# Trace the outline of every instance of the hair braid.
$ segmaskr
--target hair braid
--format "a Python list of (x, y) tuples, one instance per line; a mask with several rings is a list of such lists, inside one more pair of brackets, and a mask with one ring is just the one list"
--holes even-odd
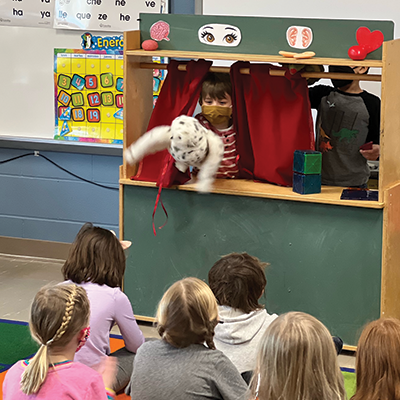
[(30, 328), (32, 337), (41, 345), (38, 351), (34, 357), (30, 359), (22, 375), (20, 385), (22, 392), (28, 395), (37, 393), (45, 380), (49, 369), (50, 358), (49, 353), (52, 346), (62, 348), (68, 344), (79, 331), (87, 323), (90, 313), (89, 301), (85, 289), (73, 284), (66, 285), (57, 285), (44, 287), (37, 293), (32, 304), (30, 319)]
[(214, 330), (217, 322), (214, 320), (212, 321), (207, 321), (206, 326), (206, 332), (204, 336), (206, 344), (210, 349), (215, 350), (216, 348), (213, 340), (214, 334)]
[(62, 322), (60, 326), (56, 332), (53, 338), (48, 341), (45, 345), (49, 345), (56, 341), (62, 337), (66, 331), (68, 327), (68, 325), (72, 317), (75, 305), (75, 298), (77, 290), (77, 286), (75, 285), (74, 285), (69, 296), (67, 300), (65, 311)]

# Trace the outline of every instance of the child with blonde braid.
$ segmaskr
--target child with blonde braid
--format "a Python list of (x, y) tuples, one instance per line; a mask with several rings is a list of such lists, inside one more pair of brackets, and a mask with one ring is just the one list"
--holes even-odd
[(163, 296), (159, 304), (156, 319), (157, 328), (162, 340), (146, 342), (139, 349), (136, 356), (129, 390), (132, 400), (151, 400), (170, 399), (179, 400), (220, 399), (231, 400), (242, 399), (247, 389), (245, 382), (232, 362), (221, 352), (215, 349), (213, 339), (215, 326), (218, 322), (218, 312), (216, 300), (207, 284), (196, 278), (185, 278), (172, 285)]
[(36, 295), (31, 308), (30, 323), (31, 336), (41, 345), (38, 351), (32, 359), (18, 362), (7, 372), (3, 386), (3, 400), (21, 400), (25, 399), (58, 400), (71, 399), (88, 400), (115, 399), (115, 393), (105, 387), (111, 387), (115, 378), (116, 368), (116, 360), (108, 357), (104, 360), (102, 376), (91, 368), (79, 363), (73, 362), (75, 353), (84, 345), (89, 335), (89, 322), (90, 308), (88, 299), (85, 290), (73, 284), (43, 287)]

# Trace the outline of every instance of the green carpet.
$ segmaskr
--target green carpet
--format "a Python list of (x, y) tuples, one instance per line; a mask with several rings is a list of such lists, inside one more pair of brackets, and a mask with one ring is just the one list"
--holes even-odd
[[(39, 347), (35, 341), (31, 338), (28, 324), (24, 322), (0, 319), (0, 373), (12, 366), (13, 364), (19, 360), (28, 358), (36, 352)], [(356, 387), (356, 379), (354, 370), (346, 368), (342, 368), (342, 373), (344, 377), (344, 382), (347, 395), (349, 400), (354, 395)]]
[(353, 369), (342, 368), (342, 373), (344, 378), (344, 382), (345, 388), (347, 394), (347, 398), (349, 399), (355, 394), (356, 388), (356, 375)]
[(17, 361), (21, 359), (26, 359), (35, 353), (38, 348), (37, 344), (31, 337), (28, 324), (24, 322), (0, 319), (0, 372), (7, 369)]

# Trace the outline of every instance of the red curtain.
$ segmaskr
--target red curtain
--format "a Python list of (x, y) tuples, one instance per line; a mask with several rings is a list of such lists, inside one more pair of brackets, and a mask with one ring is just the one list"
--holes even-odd
[[(314, 149), (314, 141), (313, 126), (309, 101), (307, 82), (299, 73), (292, 75), (286, 68), (263, 64), (251, 64), (247, 62), (237, 62), (231, 68), (231, 76), (233, 91), (234, 122), (237, 132), (237, 147), (239, 155), (239, 168), (241, 172), (241, 177), (265, 181), (285, 186), (292, 186), (293, 156), (295, 150)], [(287, 71), (284, 77), (272, 76), (268, 73), (272, 68)], [(240, 73), (240, 68), (250, 68), (250, 75)]]
[[(212, 63), (213, 62), (202, 60), (187, 62), (187, 71), (182, 71), (178, 70), (178, 65), (186, 63), (171, 60), (167, 68), (168, 73), (163, 85), (157, 102), (151, 116), (147, 130), (162, 125), (171, 125), (172, 121), (180, 115), (192, 115), (194, 111), (200, 95), (202, 82)], [(166, 150), (144, 157), (140, 163), (138, 172), (132, 179), (143, 181), (149, 181), (161, 183), (163, 187), (167, 187), (173, 184), (181, 184), (190, 179), (189, 174), (183, 174), (176, 169), (172, 157)]]

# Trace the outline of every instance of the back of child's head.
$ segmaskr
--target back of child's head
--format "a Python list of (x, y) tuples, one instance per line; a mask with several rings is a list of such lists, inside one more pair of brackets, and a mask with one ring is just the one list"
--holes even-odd
[(220, 100), (225, 99), (227, 94), (232, 98), (232, 86), (229, 73), (222, 73), (210, 72), (206, 74), (206, 75), (202, 85), (202, 88), (199, 100), (200, 105), (202, 105), (203, 101), (207, 96), (212, 99), (216, 99)]
[(265, 332), (259, 346), (256, 368), (251, 385), (251, 391), (254, 397), (258, 396), (259, 400), (341, 400), (346, 398), (343, 382), (343, 378), (338, 365), (336, 353), (332, 338), (326, 327), (315, 318), (307, 314), (299, 312), (291, 312), (282, 315), (272, 322)]
[(101, 285), (105, 284), (111, 287), (121, 287), (125, 268), (125, 255), (122, 247), (117, 237), (109, 230), (94, 226), (90, 223), (86, 223), (79, 231), (71, 248), (67, 259), (62, 268), (63, 278), (78, 284), (85, 282), (92, 282)]
[(368, 324), (364, 329), (361, 335), (358, 343), (356, 359), (356, 374), (357, 386), (356, 393), (351, 400), (378, 400), (383, 399), (400, 400), (400, 320), (392, 318), (386, 319), (379, 319)]
[(159, 304), (156, 319), (157, 330), (162, 338), (170, 344), (179, 348), (183, 348), (193, 344), (201, 344), (205, 342), (209, 348), (215, 349), (213, 339), (215, 326), (217, 322), (218, 314), (217, 304), (214, 295), (206, 283), (197, 278), (190, 277), (181, 280), (173, 284), (164, 294)]
[(33, 394), (38, 392), (43, 382), (45, 381), (49, 366), (49, 362), (48, 351), (62, 349), (71, 342), (76, 335), (89, 323), (90, 310), (89, 301), (85, 290), (73, 284), (64, 284), (60, 285), (43, 287), (36, 295), (31, 306), (30, 321), (30, 328), (32, 337), (40, 344), (40, 348), (34, 357), (31, 359), (22, 376), (21, 383), (21, 390), (26, 394)]
[(210, 287), (220, 305), (232, 307), (246, 313), (262, 308), (263, 306), (259, 304), (259, 300), (264, 290), (267, 283), (264, 270), (268, 264), (262, 262), (257, 258), (245, 253), (233, 253), (225, 256), (215, 263), (209, 272), (208, 279)]

